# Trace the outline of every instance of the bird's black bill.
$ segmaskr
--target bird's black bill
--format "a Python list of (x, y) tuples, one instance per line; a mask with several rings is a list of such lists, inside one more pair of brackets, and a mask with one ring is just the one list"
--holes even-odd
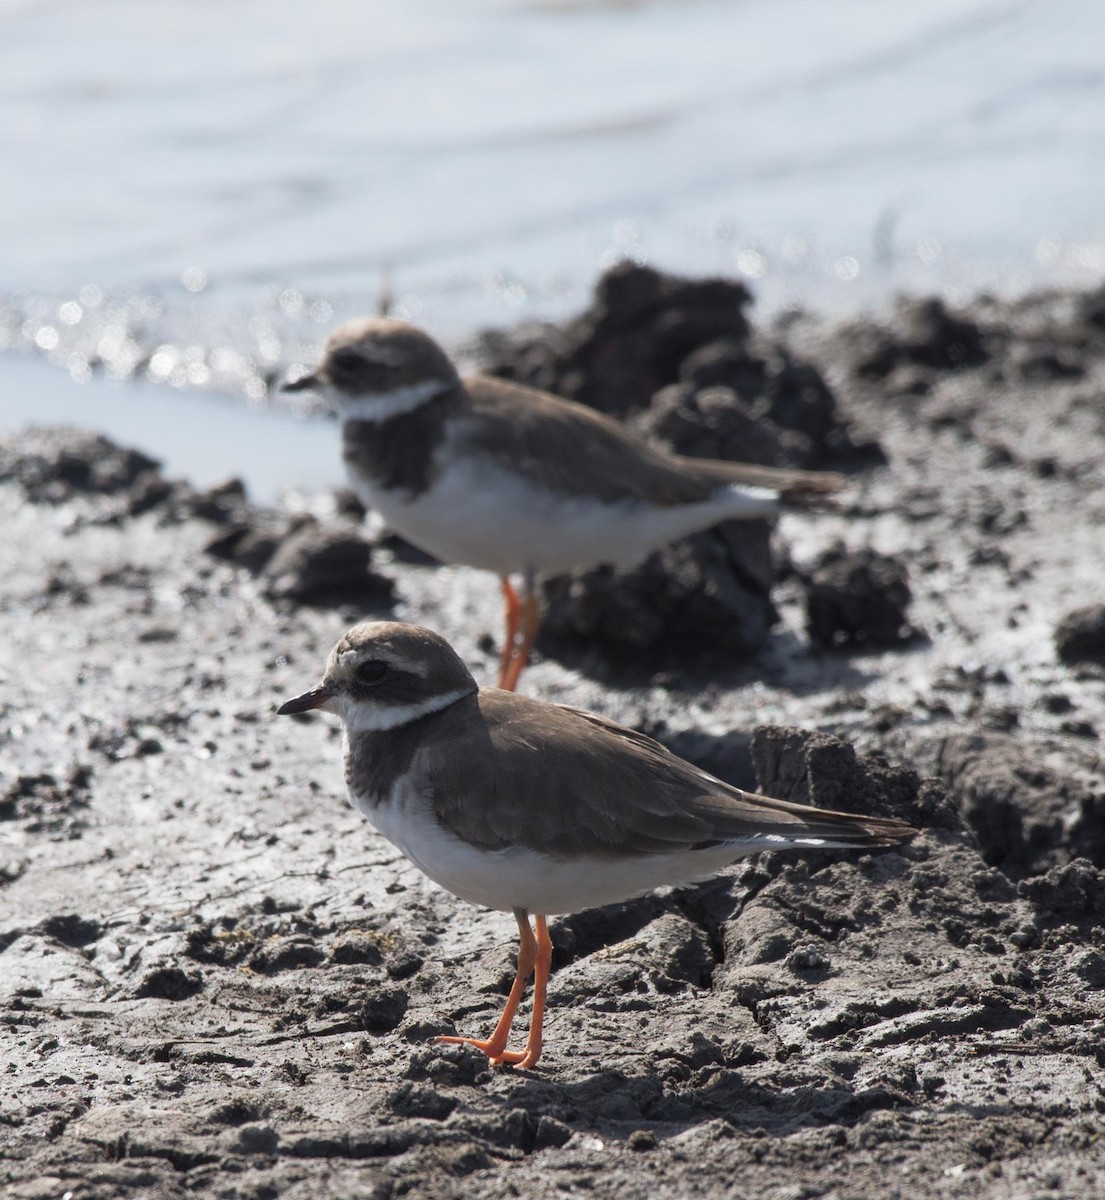
[(292, 715), (314, 710), (324, 705), (331, 695), (330, 690), (320, 685), (313, 689), (283, 703), (277, 710), (277, 715)]
[(310, 373), (295, 380), (289, 381), (282, 384), (280, 390), (283, 392), (297, 392), (314, 389), (319, 387), (319, 381), (316, 375)]

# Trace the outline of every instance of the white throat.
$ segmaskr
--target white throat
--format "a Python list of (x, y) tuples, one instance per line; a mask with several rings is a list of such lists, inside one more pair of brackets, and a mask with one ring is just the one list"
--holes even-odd
[(376, 395), (352, 397), (332, 387), (327, 389), (328, 397), (337, 409), (343, 419), (379, 423), (414, 411), (438, 395), (452, 388), (453, 384), (440, 380), (427, 380)]
[(475, 692), (474, 686), (469, 686), (428, 698), (416, 704), (400, 705), (376, 705), (369, 701), (344, 701), (340, 703), (340, 715), (344, 721), (348, 735), (371, 732), (381, 732), (395, 729), (432, 713), (443, 709)]

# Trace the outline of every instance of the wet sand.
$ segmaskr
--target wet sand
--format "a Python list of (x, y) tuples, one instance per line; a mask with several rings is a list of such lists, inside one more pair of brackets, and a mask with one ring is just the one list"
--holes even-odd
[[(720, 775), (814, 802), (905, 816), (922, 831), (912, 845), (875, 854), (760, 855), (709, 883), (558, 920), (546, 1052), (537, 1071), (488, 1070), (478, 1052), (429, 1044), (437, 1032), (486, 1033), (512, 974), (513, 920), (466, 907), (424, 880), (345, 803), (337, 732), (326, 717), (274, 721), (274, 705), (315, 681), (328, 648), (353, 619), (385, 612), (432, 625), (455, 643), (483, 683), (493, 679), (499, 616), (496, 581), (462, 568), (434, 568), (386, 538), (369, 544), (347, 507), (332, 504), (322, 525), (251, 505), (236, 487), (197, 492), (147, 461), (77, 433), (23, 433), (0, 446), (0, 822), (0, 1188), (13, 1197), (522, 1195), (814, 1197), (1099, 1197), (1105, 1188), (1100, 1125), (1105, 1105), (1105, 769), (1105, 621), (1093, 612), (1105, 568), (1104, 298), (1058, 293), (949, 311), (916, 302), (845, 327), (802, 315), (728, 334), (731, 352), (686, 365), (704, 343), (677, 346), (625, 408), (630, 419), (658, 424), (655, 391), (683, 381), (701, 433), (702, 387), (742, 381), (771, 454), (850, 470), (855, 484), (839, 512), (785, 517), (773, 541), (776, 579), (768, 601), (749, 562), (767, 545), (728, 532), (641, 570), (678, 577), (649, 610), (639, 577), (553, 585), (567, 609), (523, 683), (532, 694), (589, 707), (648, 731)], [(525, 331), (484, 349), (499, 370), (539, 372), (560, 386), (586, 389), (605, 360), (583, 352), (610, 334), (593, 312), (573, 329)], [(787, 414), (788, 387), (780, 353), (816, 372), (834, 403)], [(710, 645), (736, 611), (766, 613), (759, 644)], [(623, 606), (622, 641), (595, 614), (602, 598)]]

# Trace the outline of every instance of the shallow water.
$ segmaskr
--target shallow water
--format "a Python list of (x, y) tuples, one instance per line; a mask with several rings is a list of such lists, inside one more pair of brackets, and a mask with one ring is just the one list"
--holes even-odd
[(837, 311), (878, 303), (894, 290), (1016, 291), (1036, 283), (1097, 281), (1105, 267), (1105, 29), (1096, 0), (939, 0), (909, 7), (868, 0), (604, 0), (414, 0), (410, 3), (256, 0), (219, 4), (0, 0), (0, 141), (9, 185), (0, 191), (0, 348), (41, 352), (85, 380), (99, 361), (108, 374), (236, 395), (261, 406), (283, 367), (310, 358), (327, 327), (391, 294), (395, 309), (455, 343), (480, 326), (577, 309), (602, 266), (628, 255), (677, 271), (745, 274), (766, 310), (797, 302)]

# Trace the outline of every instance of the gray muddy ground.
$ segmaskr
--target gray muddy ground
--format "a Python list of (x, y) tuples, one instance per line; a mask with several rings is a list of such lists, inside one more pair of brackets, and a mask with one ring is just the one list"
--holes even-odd
[[(640, 402), (614, 406), (678, 443), (679, 424), (728, 437), (725, 412), (756, 420), (765, 459), (848, 466), (856, 482), (841, 512), (784, 519), (776, 538), (775, 625), (758, 586), (756, 541), (686, 552), (636, 579), (586, 579), (552, 586), (563, 608), (524, 687), (640, 726), (721, 775), (777, 793), (907, 817), (923, 831), (910, 847), (871, 855), (758, 856), (708, 884), (559, 920), (546, 1053), (537, 1071), (488, 1070), (478, 1052), (430, 1045), (434, 1033), (488, 1031), (512, 974), (513, 920), (466, 907), (429, 884), (345, 804), (337, 732), (328, 718), (273, 721), (273, 705), (314, 681), (331, 642), (359, 615), (390, 612), (434, 626), (454, 642), (483, 682), (493, 678), (499, 615), (496, 581), (465, 569), (432, 567), (386, 538), (368, 547), (340, 504), (320, 524), (252, 508), (235, 487), (203, 494), (163, 478), (151, 462), (74, 433), (24, 434), (0, 450), (0, 1191), (11, 1197), (522, 1195), (813, 1197), (1099, 1197), (1105, 1193), (1105, 770), (1105, 616), (1097, 609), (1105, 567), (1105, 298), (1052, 294), (1005, 305), (981, 299), (959, 314), (921, 303), (842, 328), (795, 316), (764, 332), (744, 327), (731, 291), (696, 326), (670, 294), (647, 347), (674, 336), (669, 358), (620, 381)], [(596, 399), (603, 368), (639, 360), (593, 313), (587, 329), (532, 330), (485, 347), (494, 367)], [(795, 395), (816, 400), (817, 417), (785, 410)], [(616, 631), (602, 620), (603, 596), (622, 607)], [(731, 619), (747, 620), (740, 637), (718, 641)]]

